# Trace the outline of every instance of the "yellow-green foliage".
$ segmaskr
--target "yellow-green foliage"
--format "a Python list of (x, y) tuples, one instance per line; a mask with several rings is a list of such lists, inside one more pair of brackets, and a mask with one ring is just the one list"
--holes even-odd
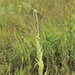
[[(73, 0), (0, 0), (0, 75), (39, 75), (43, 72), (44, 75), (74, 75), (75, 73), (75, 1)], [(35, 38), (36, 34), (36, 25), (35, 20), (33, 14), (34, 9), (38, 10), (37, 11), (38, 20), (39, 26), (39, 40)], [(37, 63), (38, 61), (38, 65)], [(41, 73), (40, 72), (41, 69)]]

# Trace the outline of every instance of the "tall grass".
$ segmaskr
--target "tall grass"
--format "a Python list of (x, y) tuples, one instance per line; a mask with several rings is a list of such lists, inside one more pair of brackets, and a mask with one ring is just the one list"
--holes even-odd
[[(75, 9), (74, 11), (75, 5), (75, 1), (73, 0), (47, 0), (49, 1), (43, 0), (15, 0), (0, 0), (0, 75), (44, 75), (42, 74), (49, 75), (75, 75), (75, 25), (74, 27), (75, 21)], [(38, 10), (37, 11), (37, 15), (34, 14), (34, 16), (37, 16), (38, 18), (39, 19), (33, 17), (33, 13), (34, 9)], [(39, 28), (37, 29), (36, 30), (36, 25), (39, 25)], [(34, 23), (34, 19), (35, 20), (35, 21), (36, 23)], [(37, 23), (36, 21), (38, 21)]]

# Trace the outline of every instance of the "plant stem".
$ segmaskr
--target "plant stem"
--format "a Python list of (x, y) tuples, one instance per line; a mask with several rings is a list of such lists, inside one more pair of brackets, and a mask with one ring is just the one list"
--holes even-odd
[(36, 42), (37, 54), (38, 64), (39, 68), (38, 69), (38, 73), (39, 75), (43, 75), (43, 70), (44, 66), (42, 56), (43, 58), (43, 54), (41, 50), (41, 47), (39, 39), (40, 39), (39, 32), (39, 25), (37, 13), (37, 10), (34, 10), (33, 15), (35, 20), (36, 30), (36, 36), (35, 40)]

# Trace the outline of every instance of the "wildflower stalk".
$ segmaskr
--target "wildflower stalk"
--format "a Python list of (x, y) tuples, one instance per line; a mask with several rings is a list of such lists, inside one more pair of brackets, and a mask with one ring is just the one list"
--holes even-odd
[(36, 36), (35, 40), (36, 42), (37, 54), (38, 64), (39, 68), (38, 69), (38, 73), (39, 75), (43, 75), (43, 70), (44, 66), (42, 56), (43, 58), (43, 54), (41, 48), (42, 48), (39, 41), (40, 37), (39, 36), (39, 25), (37, 13), (37, 10), (34, 10), (33, 15), (35, 20), (33, 21), (35, 21), (36, 29), (36, 34), (35, 38)]

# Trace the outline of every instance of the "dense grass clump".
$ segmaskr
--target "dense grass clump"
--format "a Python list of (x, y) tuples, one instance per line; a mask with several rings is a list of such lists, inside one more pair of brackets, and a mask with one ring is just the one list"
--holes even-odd
[[(73, 0), (46, 0), (48, 1), (44, 0), (0, 0), (0, 75), (75, 75), (75, 24), (75, 9), (74, 11), (75, 5), (75, 1)], [(34, 10), (38, 11), (37, 12), (37, 14), (35, 16)]]

